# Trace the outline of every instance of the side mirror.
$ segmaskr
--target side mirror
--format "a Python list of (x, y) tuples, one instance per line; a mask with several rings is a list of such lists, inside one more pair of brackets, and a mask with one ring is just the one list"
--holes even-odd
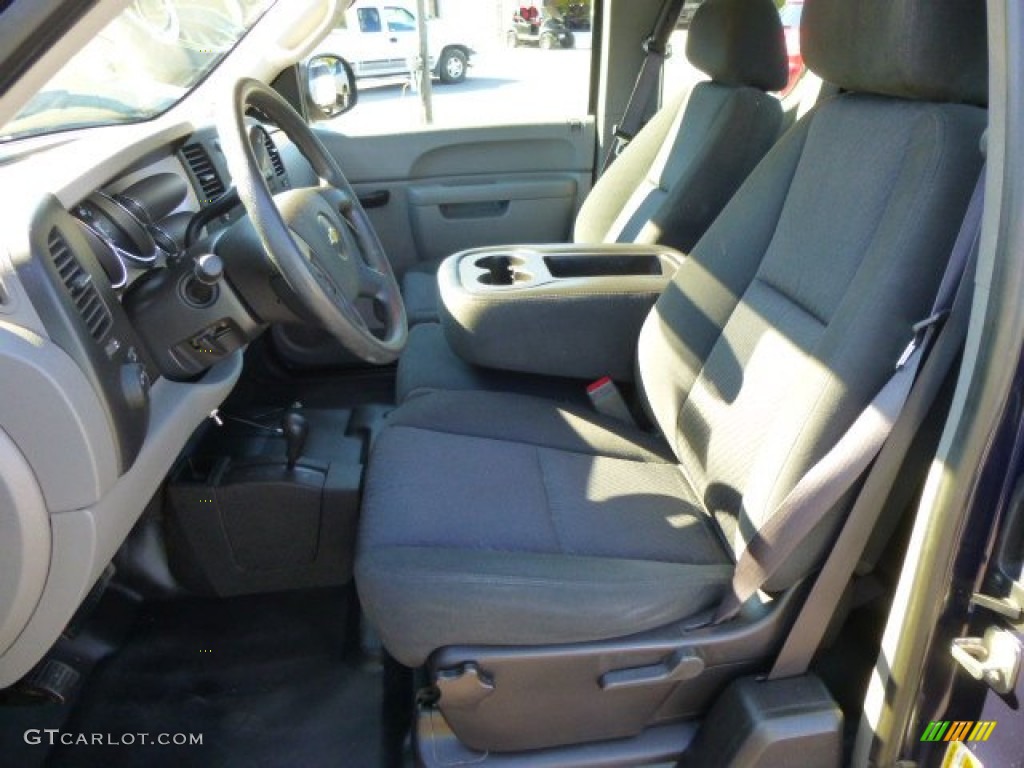
[(353, 109), (356, 105), (358, 98), (355, 74), (350, 64), (339, 56), (331, 54), (322, 54), (313, 57), (307, 62), (305, 70), (305, 83), (306, 97), (311, 120), (327, 120), (338, 116)]

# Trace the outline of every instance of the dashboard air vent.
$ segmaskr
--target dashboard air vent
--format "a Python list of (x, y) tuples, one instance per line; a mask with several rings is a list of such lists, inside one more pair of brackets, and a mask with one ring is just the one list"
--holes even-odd
[(201, 204), (205, 206), (222, 195), (225, 191), (225, 187), (206, 149), (202, 144), (194, 143), (184, 147), (182, 153), (193, 174), (201, 186), (202, 194)]
[(285, 169), (279, 152), (274, 142), (268, 133), (264, 133), (264, 143), (269, 156), (273, 165), (276, 176), (281, 177), (285, 175)]
[(52, 260), (60, 278), (93, 339), (100, 343), (106, 336), (113, 325), (111, 313), (99, 294), (88, 272), (83, 268), (65, 240), (57, 230), (53, 228), (47, 240)]

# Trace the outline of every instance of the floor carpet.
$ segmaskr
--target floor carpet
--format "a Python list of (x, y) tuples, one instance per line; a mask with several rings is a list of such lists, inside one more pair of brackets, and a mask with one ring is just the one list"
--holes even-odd
[[(90, 677), (64, 730), (70, 734), (105, 734), (119, 746), (58, 746), (50, 755), (47, 765), (77, 768), (132, 766), (151, 768), (193, 766), (251, 767), (302, 766), (377, 766), (380, 760), (381, 688), (380, 667), (345, 660), (345, 603), (337, 590), (326, 590), (218, 600), (191, 599), (146, 605), (126, 646), (101, 664)], [(200, 734), (202, 745), (178, 746), (141, 745), (139, 737), (127, 734)]]

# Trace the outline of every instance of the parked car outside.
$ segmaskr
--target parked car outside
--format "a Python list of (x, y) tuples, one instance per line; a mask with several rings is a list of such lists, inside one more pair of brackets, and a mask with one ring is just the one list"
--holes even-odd
[[(414, 68), (419, 48), (417, 21), (415, 4), (404, 0), (390, 0), (384, 3), (377, 0), (358, 0), (345, 13), (342, 21), (320, 44), (315, 53), (334, 53), (343, 57), (350, 63), (357, 78), (378, 77), (410, 74)], [(458, 83), (465, 80), (475, 51), (455, 28), (441, 19), (431, 18), (427, 20), (430, 71), (444, 83)]]

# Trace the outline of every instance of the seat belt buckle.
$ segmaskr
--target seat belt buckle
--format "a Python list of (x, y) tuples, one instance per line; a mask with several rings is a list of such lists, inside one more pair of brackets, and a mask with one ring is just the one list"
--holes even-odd
[(623, 396), (616, 385), (609, 376), (605, 376), (595, 381), (587, 386), (587, 394), (595, 410), (602, 414), (630, 424), (635, 423)]

